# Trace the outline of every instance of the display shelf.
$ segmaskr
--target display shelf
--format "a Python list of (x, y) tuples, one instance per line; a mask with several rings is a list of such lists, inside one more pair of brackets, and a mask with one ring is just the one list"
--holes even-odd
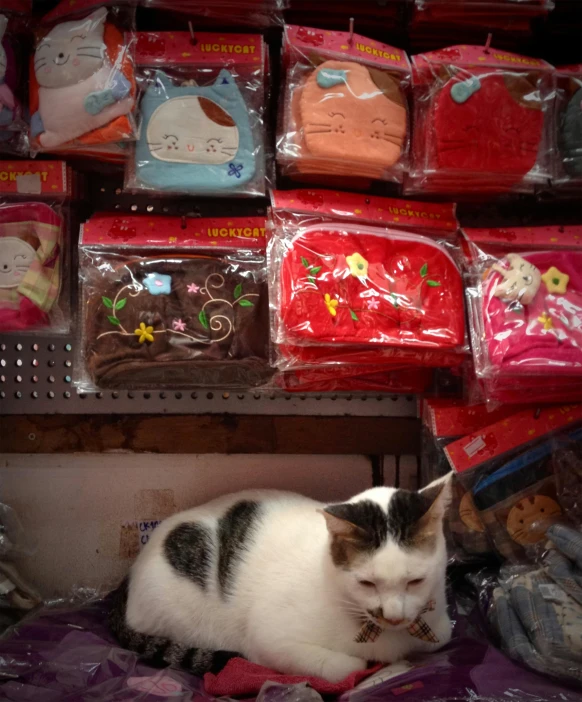
[(416, 397), (360, 394), (297, 395), (256, 391), (193, 389), (157, 391), (107, 391), (79, 394), (74, 386), (76, 353), (73, 338), (65, 336), (6, 335), (0, 341), (0, 451), (11, 452), (142, 451), (165, 453), (187, 452), (250, 453), (347, 453), (390, 454), (417, 453), (419, 431)]

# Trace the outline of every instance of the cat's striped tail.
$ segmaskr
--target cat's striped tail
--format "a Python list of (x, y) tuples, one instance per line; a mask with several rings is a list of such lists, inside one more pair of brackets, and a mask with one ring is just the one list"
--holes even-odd
[(126, 623), (126, 611), (128, 595), (128, 581), (127, 577), (111, 595), (112, 605), (108, 618), (109, 627), (122, 646), (138, 654), (143, 662), (153, 667), (160, 668), (171, 666), (175, 668), (181, 668), (197, 675), (202, 675), (207, 672), (218, 673), (230, 659), (240, 655), (229, 651), (215, 651), (208, 649), (191, 647), (177, 643), (165, 638), (143, 634), (132, 629)]

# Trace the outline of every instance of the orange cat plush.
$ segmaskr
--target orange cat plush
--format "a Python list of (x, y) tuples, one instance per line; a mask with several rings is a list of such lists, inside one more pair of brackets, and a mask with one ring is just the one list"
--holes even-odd
[(354, 62), (330, 60), (324, 62), (311, 73), (301, 88), (295, 91), (292, 111), (295, 117), (298, 152), (297, 169), (303, 173), (343, 174), (379, 178), (400, 159), (407, 134), (407, 115), (404, 98), (398, 80), (391, 75)]

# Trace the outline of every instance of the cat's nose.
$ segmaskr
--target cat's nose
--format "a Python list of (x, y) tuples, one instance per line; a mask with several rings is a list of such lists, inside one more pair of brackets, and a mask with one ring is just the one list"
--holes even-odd
[(398, 619), (386, 619), (387, 623), (391, 625), (392, 626), (398, 626), (404, 622), (404, 619), (402, 618)]

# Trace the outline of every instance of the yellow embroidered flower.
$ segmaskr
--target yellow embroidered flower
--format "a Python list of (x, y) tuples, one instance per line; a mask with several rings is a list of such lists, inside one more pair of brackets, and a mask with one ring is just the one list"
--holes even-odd
[(337, 308), (340, 302), (336, 299), (332, 299), (330, 295), (327, 292), (324, 296), (324, 301), (328, 311), (334, 318), (337, 314)]
[(153, 326), (146, 326), (144, 322), (141, 322), (139, 328), (134, 331), (134, 334), (139, 337), (139, 343), (144, 343), (145, 341), (152, 342), (154, 341), (153, 330)]
[(565, 294), (569, 280), (569, 276), (553, 266), (552, 265), (541, 277), (545, 284), (549, 293), (554, 293)]
[(553, 327), (552, 317), (545, 312), (539, 317), (538, 318), (538, 322), (543, 325), (544, 329), (547, 330), (554, 328)]
[(350, 269), (351, 275), (355, 277), (364, 278), (367, 276), (368, 270), (368, 263), (366, 259), (360, 254), (356, 252), (350, 256), (346, 256), (346, 261)]

